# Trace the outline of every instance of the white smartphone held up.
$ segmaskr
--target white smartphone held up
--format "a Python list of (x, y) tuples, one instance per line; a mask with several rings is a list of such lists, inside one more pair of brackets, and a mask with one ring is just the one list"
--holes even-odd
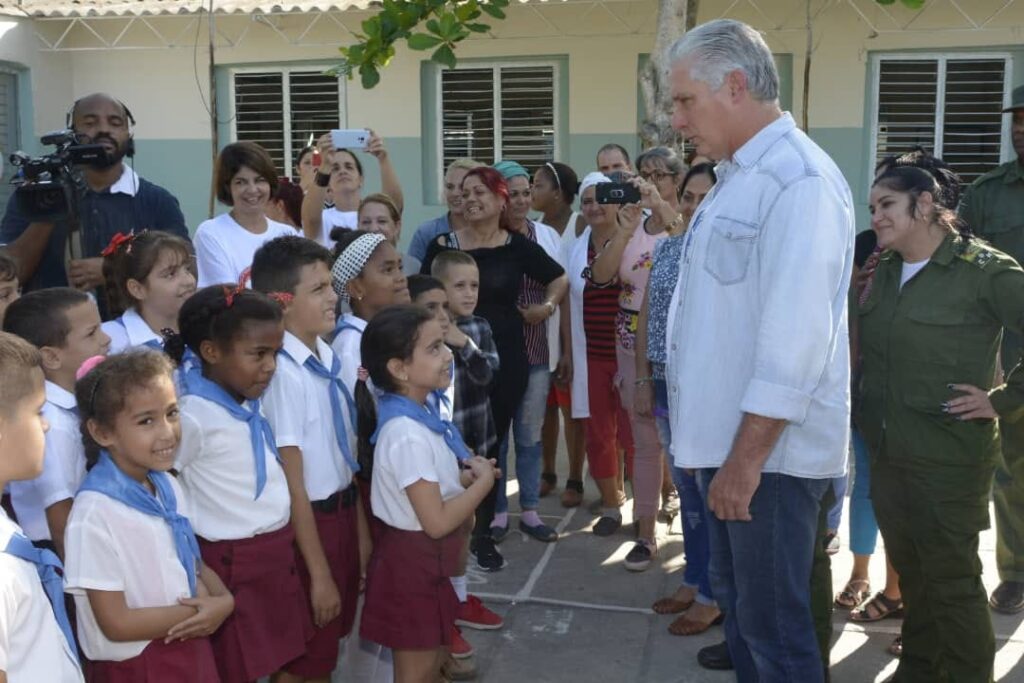
[(344, 149), (365, 150), (370, 137), (370, 131), (366, 129), (335, 129), (330, 131), (332, 144), (337, 149)]

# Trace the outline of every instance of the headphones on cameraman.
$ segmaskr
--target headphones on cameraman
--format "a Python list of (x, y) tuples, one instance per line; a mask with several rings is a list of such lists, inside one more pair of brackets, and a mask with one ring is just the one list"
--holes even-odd
[[(136, 122), (132, 113), (128, 106), (118, 99), (112, 98), (123, 110), (127, 120), (129, 137), (125, 147), (125, 156), (132, 158), (135, 152), (134, 137), (134, 128)], [(88, 95), (78, 99), (77, 98), (66, 113), (65, 120), (65, 129), (74, 130), (73, 117), (76, 109), (81, 100), (93, 96)]]

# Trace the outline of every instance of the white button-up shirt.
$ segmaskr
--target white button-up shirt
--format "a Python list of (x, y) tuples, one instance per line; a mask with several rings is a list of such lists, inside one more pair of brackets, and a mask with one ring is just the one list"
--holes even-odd
[(849, 186), (831, 158), (796, 127), (788, 112), (759, 132), (717, 168), (719, 181), (693, 217), (681, 259), (680, 273), (669, 311), (667, 372), (673, 457), (677, 467), (717, 468), (728, 458), (744, 412), (788, 421), (762, 471), (809, 478), (831, 478), (845, 473), (850, 414), (847, 297), (853, 259), (854, 213)]

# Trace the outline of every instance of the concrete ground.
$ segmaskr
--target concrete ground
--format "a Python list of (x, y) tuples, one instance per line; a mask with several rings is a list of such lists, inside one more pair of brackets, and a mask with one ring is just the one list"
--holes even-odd
[[(588, 481), (585, 505), (572, 511), (561, 508), (557, 494), (542, 500), (540, 514), (562, 534), (556, 544), (541, 544), (513, 530), (500, 547), (509, 564), (503, 571), (491, 574), (470, 570), (470, 590), (505, 617), (505, 628), (495, 632), (464, 631), (475, 648), (480, 682), (506, 683), (582, 681), (656, 683), (733, 681), (732, 673), (706, 671), (696, 664), (697, 649), (719, 642), (723, 637), (720, 626), (696, 637), (673, 637), (666, 630), (673, 617), (656, 615), (648, 609), (657, 597), (671, 594), (681, 579), (683, 564), (679, 519), (669, 528), (659, 524), (659, 556), (648, 572), (637, 574), (626, 571), (621, 563), (631, 546), (630, 505), (624, 507), (624, 525), (618, 534), (608, 538), (596, 537), (588, 531), (596, 519), (585, 507), (598, 496)], [(882, 682), (895, 671), (897, 662), (885, 650), (899, 630), (899, 621), (890, 620), (864, 626), (852, 624), (841, 611), (834, 615), (835, 640), (832, 651), (832, 680), (836, 683)], [(1013, 617), (992, 614), (996, 635), (996, 681), (1024, 683), (1024, 614)], [(983, 534), (980, 547), (989, 591), (998, 583), (994, 560), (995, 538), (991, 529)], [(832, 562), (835, 591), (840, 591), (849, 575), (852, 559), (844, 539), (843, 547)], [(877, 591), (884, 583), (884, 563), (879, 553), (871, 565), (872, 584)], [(515, 479), (509, 481), (510, 511), (519, 512)], [(518, 516), (513, 514), (510, 527), (515, 530)]]

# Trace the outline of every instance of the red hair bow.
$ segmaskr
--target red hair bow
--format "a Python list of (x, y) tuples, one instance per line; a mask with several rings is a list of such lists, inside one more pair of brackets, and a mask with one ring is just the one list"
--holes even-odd
[(119, 232), (114, 235), (106, 248), (102, 250), (101, 255), (104, 257), (110, 256), (116, 253), (122, 245), (127, 244), (130, 251), (130, 245), (135, 236), (134, 230), (126, 234)]
[(236, 296), (244, 290), (244, 287), (223, 285), (223, 289), (227, 308), (232, 307)]

